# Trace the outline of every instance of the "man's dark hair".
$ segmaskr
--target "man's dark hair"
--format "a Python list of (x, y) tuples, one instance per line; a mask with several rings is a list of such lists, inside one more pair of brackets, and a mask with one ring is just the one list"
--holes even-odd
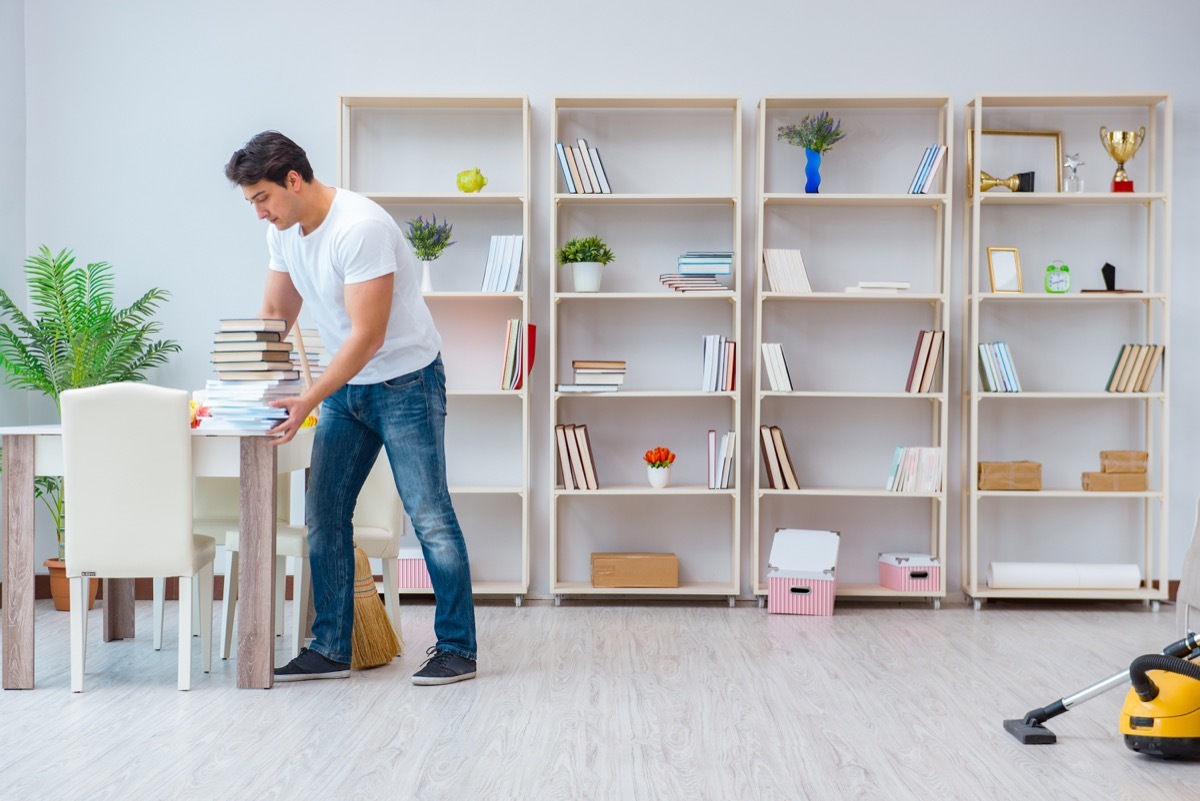
[(251, 138), (242, 149), (235, 152), (225, 167), (225, 175), (229, 181), (239, 186), (248, 186), (263, 180), (267, 180), (286, 187), (286, 176), (294, 169), (307, 184), (313, 180), (314, 174), (304, 150), (288, 137), (276, 131), (265, 131)]

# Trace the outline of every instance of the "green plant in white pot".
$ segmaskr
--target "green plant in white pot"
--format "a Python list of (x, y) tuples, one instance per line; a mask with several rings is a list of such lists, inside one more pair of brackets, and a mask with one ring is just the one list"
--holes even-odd
[[(116, 382), (145, 380), (145, 372), (166, 362), (169, 354), (181, 351), (175, 340), (154, 340), (162, 325), (151, 318), (170, 293), (152, 288), (126, 308), (116, 309), (113, 300), (112, 266), (103, 262), (76, 269), (72, 252), (65, 249), (55, 256), (43, 245), (38, 254), (27, 259), (25, 265), (31, 309), (26, 315), (6, 292), (0, 288), (0, 362), (6, 384), (15, 388), (38, 391), (51, 398), (60, 409), (60, 395), (64, 390)], [(35, 494), (49, 509), (56, 528), (60, 561), (64, 553), (65, 514), (61, 477), (45, 476), (35, 478)]]
[(579, 292), (599, 292), (603, 266), (613, 261), (615, 257), (611, 250), (598, 235), (571, 239), (560, 248), (557, 254), (558, 263), (564, 265), (569, 264), (573, 265), (574, 291)]

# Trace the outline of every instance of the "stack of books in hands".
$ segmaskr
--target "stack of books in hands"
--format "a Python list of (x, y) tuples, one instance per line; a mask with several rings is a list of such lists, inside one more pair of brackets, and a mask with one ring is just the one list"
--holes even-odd
[(200, 431), (214, 433), (225, 431), (244, 433), (262, 433), (274, 427), (287, 416), (286, 410), (269, 406), (269, 401), (298, 395), (303, 391), (300, 377), (291, 360), (291, 343), (282, 340), (286, 321), (256, 318), (222, 319), (215, 337), (212, 358), (218, 378), (208, 380), (205, 390), (205, 404), (210, 416), (200, 418)]
[(616, 392), (623, 382), (626, 370), (626, 362), (622, 360), (573, 360), (574, 384), (558, 384), (558, 392), (571, 393)]

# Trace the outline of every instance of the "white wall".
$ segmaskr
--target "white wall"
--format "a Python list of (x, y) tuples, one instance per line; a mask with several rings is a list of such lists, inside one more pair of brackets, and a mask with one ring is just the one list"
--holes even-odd
[[(78, 0), (41, 0), (24, 4), (27, 190), (24, 253), (41, 244), (73, 248), (82, 260), (107, 260), (116, 265), (119, 301), (156, 285), (174, 293), (165, 313), (166, 335), (181, 340), (185, 351), (154, 377), (160, 384), (200, 387), (210, 371), (206, 356), (215, 319), (257, 311), (264, 266), (263, 228), (221, 174), (224, 161), (248, 136), (277, 127), (306, 146), (320, 179), (334, 182), (338, 93), (528, 94), (533, 111), (534, 158), (533, 322), (549, 321), (548, 293), (535, 279), (549, 268), (548, 197), (553, 175), (548, 112), (554, 95), (733, 94), (744, 98), (744, 198), (754, 198), (754, 108), (760, 96), (799, 94), (951, 94), (958, 109), (977, 93), (1172, 92), (1176, 100), (1174, 354), (1186, 354), (1195, 335), (1198, 279), (1190, 267), (1199, 242), (1191, 221), (1200, 210), (1196, 186), (1200, 91), (1195, 33), (1200, 27), (1200, 6), (1175, 0), (1146, 0), (1132, 13), (1113, 14), (1095, 2), (1023, 0), (989, 4), (935, 1), (900, 4), (883, 0), (813, 4), (782, 0), (748, 0), (744, 3), (612, 1), (603, 4), (458, 2), (446, 4), (349, 0), (338, 4), (301, 0), (284, 5), (221, 1), (181, 6), (141, 0), (101, 4)], [(1188, 449), (1198, 432), (1187, 412), (1200, 398), (1195, 372), (1180, 368), (1174, 375), (1171, 574), (1177, 575), (1190, 530), (1200, 473)], [(547, 432), (535, 424), (533, 587), (537, 595), (546, 590)], [(950, 587), (957, 586), (958, 485), (951, 486)], [(535, 371), (534, 420), (545, 420), (547, 371)], [(743, 253), (752, 250), (752, 203), (745, 204)], [(0, 25), (0, 58), (10, 59), (8, 25)], [(1106, 181), (1106, 165), (1090, 165), (1089, 182)], [(21, 8), (9, 1), (0, 22), (20, 17)], [(0, 126), (0, 147), (17, 142), (17, 135)], [(952, 384), (958, 384), (959, 354), (951, 350)], [(956, 224), (955, 260), (961, 255), (960, 226)], [(752, 341), (749, 313), (741, 340)], [(11, 285), (11, 268), (0, 267), (0, 276)], [(8, 154), (0, 158), (0, 171), (11, 169)]]
[[(25, 125), (24, 10), (22, 0), (0, 0), (0, 211), (0, 286), (19, 304), (24, 305), (25, 299), (21, 267), (25, 252)], [(26, 421), (25, 396), (0, 385), (0, 424), (20, 424)]]

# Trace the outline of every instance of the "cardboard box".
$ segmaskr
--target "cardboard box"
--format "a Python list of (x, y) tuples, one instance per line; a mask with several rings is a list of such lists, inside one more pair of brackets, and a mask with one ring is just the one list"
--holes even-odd
[(840, 537), (838, 532), (818, 530), (792, 529), (780, 529), (775, 532), (768, 561), (768, 612), (776, 614), (794, 614), (824, 616), (832, 615), (836, 589), (836, 567)]
[(937, 559), (931, 555), (912, 553), (879, 553), (879, 581), (882, 586), (895, 590), (915, 593), (940, 591), (940, 565)]
[(1148, 487), (1147, 474), (1139, 473), (1083, 472), (1082, 477), (1082, 489), (1089, 491), (1114, 491), (1135, 492), (1146, 491)]
[(417, 548), (401, 548), (398, 557), (398, 580), (397, 587), (403, 589), (433, 589), (421, 548)]
[(592, 586), (600, 588), (678, 588), (678, 557), (672, 553), (592, 553), (591, 558)]
[(1146, 473), (1148, 465), (1148, 451), (1100, 451), (1101, 472), (1108, 473)]
[(1042, 489), (1041, 474), (1042, 463), (1031, 461), (1015, 461), (1011, 462), (979, 462), (978, 489), (983, 490), (1007, 490), (1036, 491)]

